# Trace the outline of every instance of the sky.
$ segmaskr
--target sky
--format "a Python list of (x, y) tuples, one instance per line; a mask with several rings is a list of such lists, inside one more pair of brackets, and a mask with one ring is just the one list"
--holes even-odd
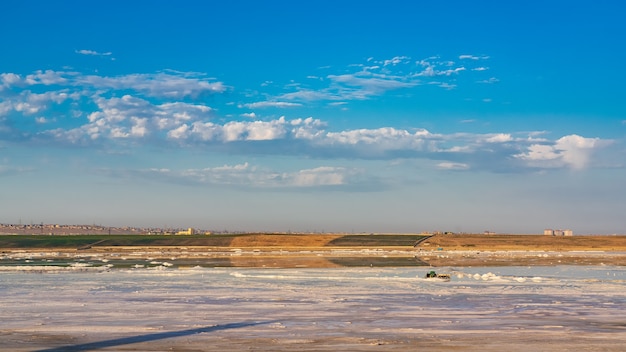
[(625, 4), (618, 1), (406, 1), (388, 2), (350, 1), (57, 1), (7, 0), (0, 5), (0, 223), (98, 224), (107, 226), (190, 227), (220, 231), (410, 232), (432, 231), (522, 233), (542, 233), (545, 228), (572, 229), (576, 235), (626, 233), (626, 88)]

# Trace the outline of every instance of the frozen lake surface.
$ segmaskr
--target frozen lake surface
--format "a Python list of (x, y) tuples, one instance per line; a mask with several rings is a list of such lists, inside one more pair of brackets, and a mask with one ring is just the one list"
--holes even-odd
[(436, 268), (437, 272), (452, 274), (450, 282), (422, 278), (430, 267), (305, 269), (173, 268), (166, 265), (109, 270), (87, 266), (76, 265), (69, 267), (0, 267), (0, 300), (1, 304), (0, 351), (398, 351), (416, 350), (441, 351), (453, 350), (474, 351), (623, 351), (626, 337), (626, 267), (583, 266)]

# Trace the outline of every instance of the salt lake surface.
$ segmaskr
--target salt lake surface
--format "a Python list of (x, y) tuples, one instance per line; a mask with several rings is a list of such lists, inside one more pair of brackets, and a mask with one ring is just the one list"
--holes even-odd
[(0, 268), (0, 351), (314, 351), (401, 351), (414, 350), (437, 351), (459, 350), (464, 351), (623, 351), (626, 339), (626, 268), (614, 266), (573, 266), (436, 268), (437, 272), (452, 274), (450, 282), (422, 278), (431, 267), (290, 269), (246, 268), (178, 268), (165, 265), (117, 269), (76, 265), (67, 267), (41, 267), (37, 270), (13, 266)]

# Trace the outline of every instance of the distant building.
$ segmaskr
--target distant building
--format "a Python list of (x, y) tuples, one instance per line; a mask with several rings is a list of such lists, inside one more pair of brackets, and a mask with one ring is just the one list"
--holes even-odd
[(180, 235), (191, 235), (195, 234), (195, 230), (192, 228), (187, 228), (189, 229), (183, 231), (179, 231), (175, 234)]
[(573, 231), (570, 229), (563, 230), (559, 229), (554, 230), (552, 229), (545, 229), (544, 231), (544, 235), (551, 236), (561, 236), (559, 237), (566, 236), (573, 236)]

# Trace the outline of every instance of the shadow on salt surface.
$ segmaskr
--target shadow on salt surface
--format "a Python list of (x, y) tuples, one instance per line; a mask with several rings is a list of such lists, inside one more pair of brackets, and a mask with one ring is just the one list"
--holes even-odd
[(166, 332), (149, 334), (99, 341), (89, 343), (65, 346), (39, 350), (34, 352), (62, 352), (85, 351), (138, 343), (147, 342), (164, 339), (180, 337), (202, 333), (213, 332), (222, 330), (235, 329), (273, 323), (277, 321), (264, 321), (262, 322), (251, 322), (233, 323), (221, 325), (211, 326), (200, 328)]

